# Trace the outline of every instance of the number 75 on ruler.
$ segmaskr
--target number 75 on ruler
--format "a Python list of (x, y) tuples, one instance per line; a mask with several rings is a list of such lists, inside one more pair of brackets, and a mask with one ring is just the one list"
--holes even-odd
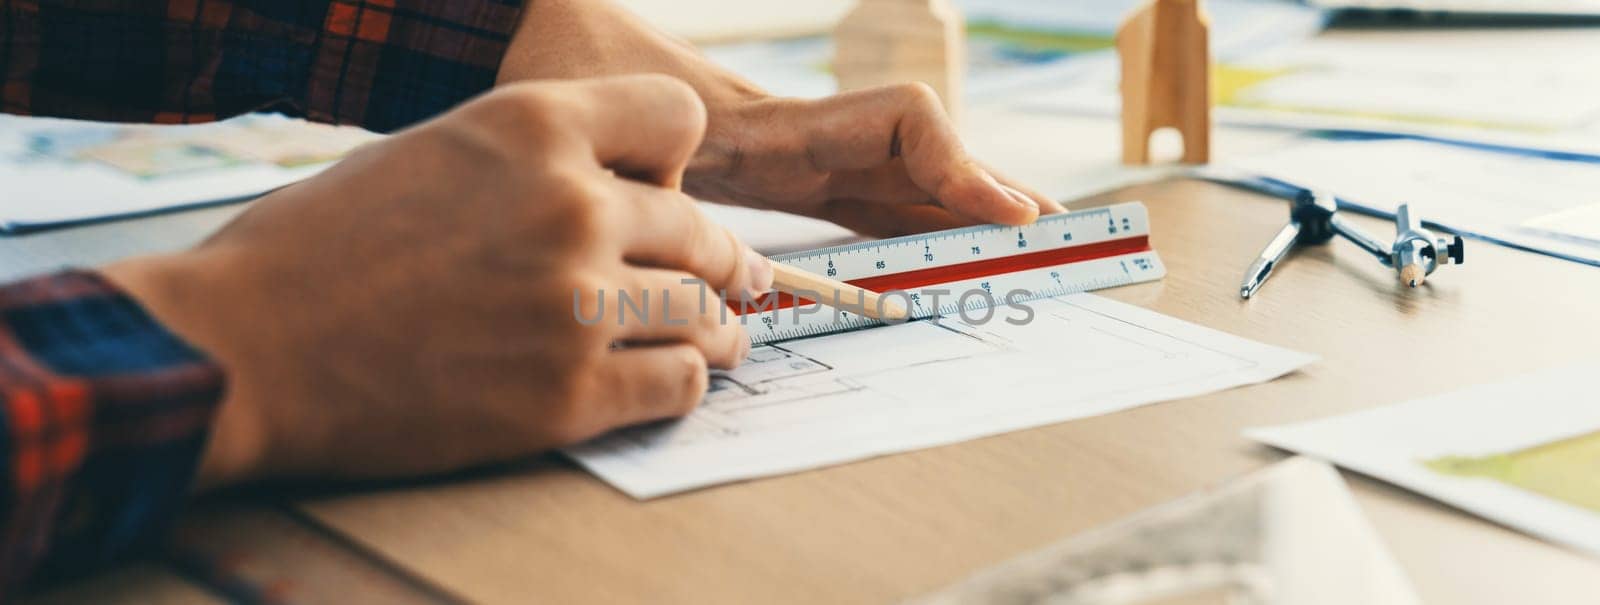
[[(1141, 202), (1128, 202), (1105, 207), (1042, 217), (1034, 224), (1022, 226), (985, 225), (812, 250), (777, 256), (773, 260), (870, 290), (899, 296), (914, 317), (926, 317), (1159, 279), (1165, 275), (1165, 268), (1150, 242), (1147, 210)], [(856, 314), (815, 309), (812, 301), (770, 294), (749, 305), (741, 319), (756, 344), (869, 327), (881, 323)]]

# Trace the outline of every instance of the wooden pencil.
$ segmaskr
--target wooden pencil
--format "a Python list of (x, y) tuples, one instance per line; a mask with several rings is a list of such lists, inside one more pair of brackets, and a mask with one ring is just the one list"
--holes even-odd
[(774, 273), (773, 286), (780, 291), (814, 300), (822, 304), (885, 321), (902, 321), (908, 318), (907, 310), (896, 302), (871, 291), (778, 262), (771, 262)]

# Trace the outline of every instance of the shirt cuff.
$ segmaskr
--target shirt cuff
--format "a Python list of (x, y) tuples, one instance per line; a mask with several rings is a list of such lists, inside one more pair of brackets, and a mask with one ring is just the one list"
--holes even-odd
[(216, 364), (160, 325), (131, 298), (95, 272), (68, 271), (0, 287), (0, 447), (5, 477), (0, 489), (8, 515), (0, 539), (0, 589), (16, 586), (30, 577), (39, 580), (83, 573), (117, 560), (162, 535), (183, 507), (224, 386), (224, 374)]
[(329, 3), (318, 44), (313, 53), (304, 100), (306, 115), (314, 120), (337, 123), (354, 123), (379, 132), (390, 132), (441, 113), (494, 86), (500, 64), (518, 23), (522, 2), (514, 0), (467, 0), (444, 2), (425, 0), (334, 0)]

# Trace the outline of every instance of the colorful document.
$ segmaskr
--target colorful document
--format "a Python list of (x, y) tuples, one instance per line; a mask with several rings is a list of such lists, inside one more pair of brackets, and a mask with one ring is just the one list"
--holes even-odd
[[(1009, 100), (1016, 92), (1077, 80), (1114, 58), (1110, 54), (1117, 26), (1141, 0), (1076, 0), (1069, 2), (1047, 2), (1035, 0), (961, 0), (955, 3), (964, 13), (967, 23), (968, 68), (965, 91), (973, 100)], [(710, 58), (779, 95), (810, 98), (829, 95), (837, 91), (830, 69), (834, 49), (828, 36), (817, 36), (708, 46), (703, 49)], [(1322, 11), (1283, 3), (1252, 0), (1213, 0), (1206, 5), (1214, 20), (1213, 43), (1219, 49), (1247, 49), (1310, 36), (1323, 27), (1325, 20)]]
[(1258, 441), (1321, 459), (1398, 485), (1525, 532), (1600, 556), (1600, 406), (1593, 405), (1600, 381), (1600, 362), (1591, 361), (1440, 395), (1336, 417), (1290, 425), (1252, 429), (1245, 434)]
[[(1414, 38), (1392, 39), (1380, 36), (1319, 37), (1236, 55), (1221, 54), (1212, 76), (1218, 124), (1416, 134), (1565, 151), (1600, 153), (1600, 78), (1600, 54), (1592, 52), (1592, 40), (1577, 40), (1558, 35), (1548, 42), (1519, 37), (1495, 43), (1478, 38), (1443, 39), (1433, 45)], [(1017, 100), (1019, 107), (1042, 111), (1116, 115), (1120, 108), (1117, 65), (1110, 61), (1075, 82)]]
[(211, 124), (180, 126), (136, 125), (0, 116), (0, 182), (7, 184), (0, 196), (0, 233), (18, 232), (243, 199), (301, 180), (324, 169), (356, 146), (380, 136), (357, 128), (318, 125), (277, 115), (257, 114)]

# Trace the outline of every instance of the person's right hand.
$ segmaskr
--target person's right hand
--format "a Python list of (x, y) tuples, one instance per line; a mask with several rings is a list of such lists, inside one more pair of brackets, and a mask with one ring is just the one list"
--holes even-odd
[[(760, 292), (770, 288), (771, 265), (701, 214), (678, 188), (685, 164), (702, 141), (706, 112), (691, 88), (665, 76), (632, 76), (599, 80), (519, 84), (497, 90), (442, 117), (360, 150), (315, 178), (268, 195), (200, 247), (186, 253), (122, 262), (105, 270), (172, 330), (219, 360), (228, 375), (228, 391), (200, 469), (202, 486), (281, 476), (364, 477), (439, 472), (568, 445), (621, 426), (686, 414), (706, 390), (707, 367), (734, 367), (748, 351), (748, 338), (736, 320), (722, 322), (716, 300), (706, 303), (694, 277), (716, 290)], [(650, 321), (618, 321), (617, 291), (650, 292)], [(598, 292), (605, 292), (604, 321), (586, 326), (574, 316), (594, 317)], [(671, 324), (662, 319), (662, 291), (671, 291)]]

